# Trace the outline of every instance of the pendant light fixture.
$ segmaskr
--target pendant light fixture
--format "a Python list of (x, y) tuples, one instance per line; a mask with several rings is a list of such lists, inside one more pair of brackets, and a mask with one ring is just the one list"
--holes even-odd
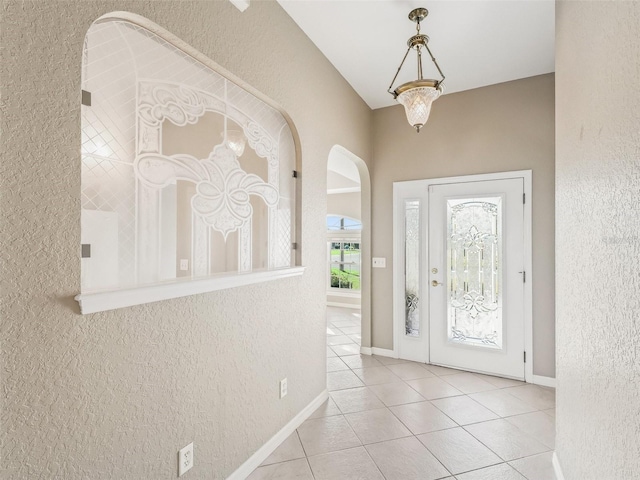
[[(430, 113), (432, 103), (440, 96), (443, 90), (443, 82), (445, 77), (428, 46), (429, 36), (420, 33), (420, 23), (428, 16), (428, 10), (424, 8), (417, 8), (410, 12), (408, 18), (416, 24), (416, 35), (410, 37), (407, 43), (408, 49), (389, 87), (388, 91), (398, 102), (404, 106), (408, 121), (418, 133), (427, 121)], [(392, 90), (393, 85), (397, 78), (403, 65), (412, 49), (416, 51), (417, 57), (418, 79), (403, 84)], [(423, 78), (422, 61), (422, 54), (423, 48), (427, 51), (442, 78), (438, 80)]]

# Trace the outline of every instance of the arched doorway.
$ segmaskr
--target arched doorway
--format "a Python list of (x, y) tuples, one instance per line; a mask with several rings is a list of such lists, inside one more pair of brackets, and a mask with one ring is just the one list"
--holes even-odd
[(348, 348), (336, 348), (348, 353), (371, 353), (370, 276), (371, 253), (370, 198), (370, 179), (368, 169), (364, 161), (343, 147), (336, 145), (330, 151), (327, 170), (327, 303), (330, 313), (341, 309), (346, 317), (337, 319), (333, 333), (339, 333), (346, 345), (353, 344)]

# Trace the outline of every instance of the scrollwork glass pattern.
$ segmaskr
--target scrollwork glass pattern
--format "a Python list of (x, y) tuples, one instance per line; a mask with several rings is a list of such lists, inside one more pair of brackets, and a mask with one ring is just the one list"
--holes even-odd
[(420, 335), (420, 223), (420, 200), (409, 200), (405, 202), (405, 333), (407, 336), (416, 337)]
[[(284, 116), (276, 109), (146, 29), (125, 21), (109, 21), (92, 25), (84, 41), (82, 89), (91, 93), (91, 105), (82, 105), (82, 218), (83, 243), (93, 243), (92, 258), (83, 259), (82, 292), (100, 291), (174, 279), (178, 277), (200, 277), (220, 273), (246, 273), (258, 268), (273, 269), (293, 266), (292, 244), (295, 241), (295, 181), (290, 172), (296, 168), (296, 151), (293, 134)], [(98, 245), (99, 218), (108, 218), (117, 225), (117, 241)], [(231, 150), (225, 133), (235, 130), (246, 143), (244, 152)], [(107, 259), (119, 258), (116, 266), (109, 260), (109, 276), (100, 273)]]
[(449, 341), (488, 348), (502, 349), (502, 295), (501, 291), (502, 237), (502, 201), (500, 197), (477, 199), (447, 199), (447, 256), (448, 320)]

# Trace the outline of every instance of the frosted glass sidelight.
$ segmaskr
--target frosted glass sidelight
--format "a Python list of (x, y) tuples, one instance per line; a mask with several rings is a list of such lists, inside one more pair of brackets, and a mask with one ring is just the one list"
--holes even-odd
[(503, 343), (502, 294), (502, 200), (499, 196), (479, 199), (447, 199), (447, 237), (448, 341), (493, 349), (502, 349)]
[(409, 200), (405, 202), (405, 332), (407, 336), (415, 337), (420, 336), (420, 266), (421, 262), (420, 241), (420, 200)]
[(82, 89), (91, 93), (91, 101), (83, 103), (81, 120), (82, 138), (82, 243), (92, 244), (91, 257), (82, 259), (82, 293), (127, 288), (170, 281), (294, 267), (295, 191), (296, 148), (292, 131), (285, 117), (276, 109), (150, 31), (126, 21), (114, 20), (94, 23), (86, 35), (83, 54)]

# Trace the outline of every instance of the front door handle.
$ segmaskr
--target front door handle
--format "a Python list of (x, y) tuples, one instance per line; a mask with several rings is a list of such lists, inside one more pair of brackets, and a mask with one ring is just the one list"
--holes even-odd
[(440, 283), (435, 280), (433, 280), (431, 284), (432, 284), (433, 287), (435, 287), (439, 285), (442, 285), (442, 283)]

